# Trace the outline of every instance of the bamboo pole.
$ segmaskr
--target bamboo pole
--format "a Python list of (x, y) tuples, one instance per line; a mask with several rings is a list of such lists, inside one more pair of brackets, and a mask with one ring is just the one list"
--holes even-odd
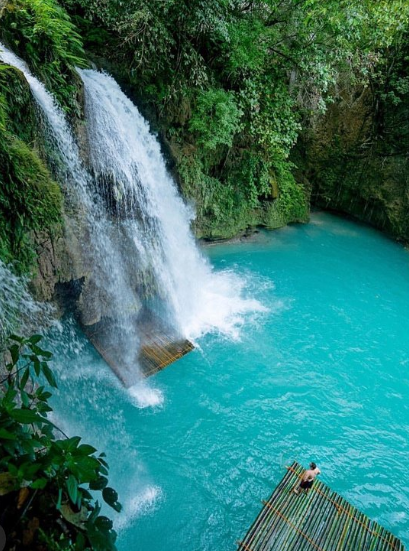
[(287, 468), (287, 472), (267, 501), (263, 501), (263, 507), (243, 539), (238, 545), (240, 550), (249, 551), (405, 551), (402, 542), (387, 530), (371, 520), (324, 484), (317, 480), (307, 495), (295, 495), (292, 490), (297, 486), (303, 471), (302, 467), (295, 462)]
[[(328, 543), (326, 543), (331, 541), (331, 536), (336, 532), (337, 524), (337, 518), (339, 515), (337, 505), (341, 500), (340, 496), (337, 496), (335, 500), (331, 499), (327, 500), (328, 504), (326, 524), (325, 529), (322, 534), (320, 539), (318, 541), (319, 545), (323, 546), (328, 547)], [(329, 490), (328, 494), (333, 496), (333, 492)]]
[(310, 491), (310, 495), (306, 496), (311, 498), (312, 507), (309, 511), (309, 516), (305, 519), (305, 523), (300, 527), (305, 537), (300, 534), (295, 538), (292, 544), (292, 549), (298, 549), (304, 542), (306, 535), (316, 548), (324, 549), (316, 540), (316, 532), (317, 532), (321, 522), (321, 518), (322, 507), (327, 504), (325, 492), (319, 493), (315, 492), (313, 486)]
[[(310, 495), (302, 496), (297, 496), (296, 499), (298, 502), (298, 508), (295, 509), (293, 518), (296, 525), (302, 530), (308, 525), (309, 515), (314, 514), (313, 510), (316, 506), (316, 495), (311, 493), (312, 492), (310, 489)], [(298, 535), (296, 531), (292, 530), (285, 539), (283, 543), (285, 549), (292, 549), (294, 540), (296, 539)], [(302, 502), (304, 498), (309, 500), (307, 509)]]
[(331, 518), (331, 522), (332, 526), (327, 540), (327, 551), (334, 551), (338, 543), (339, 538), (343, 529), (342, 517), (340, 513), (343, 502), (342, 496), (337, 496), (337, 498), (330, 500), (333, 506), (333, 512)]
[[(266, 508), (263, 508), (251, 526), (246, 535), (243, 541), (246, 545), (252, 546), (254, 538), (256, 535), (257, 531), (261, 526), (268, 511)], [(276, 496), (279, 495), (282, 489), (285, 485), (288, 479), (291, 475), (291, 473), (287, 473), (283, 478), (271, 496), (270, 495), (269, 501), (273, 501)]]
[[(287, 514), (288, 509), (297, 497), (293, 492), (295, 487), (298, 482), (298, 476), (294, 477), (293, 471), (289, 468), (290, 474), (287, 484), (284, 491), (286, 495), (284, 500), (277, 500), (273, 503), (270, 502), (269, 505), (273, 505), (276, 509), (280, 510), (283, 514)], [(263, 545), (259, 546), (261, 550), (265, 549), (269, 549), (269, 544), (274, 534), (274, 539), (277, 539), (283, 524), (283, 521), (281, 517), (275, 513), (275, 511), (271, 510), (271, 517), (275, 517), (274, 522), (270, 524), (264, 534)], [(299, 466), (299, 471), (303, 471)]]
[[(274, 492), (268, 501), (269, 505), (281, 508), (290, 498), (294, 483), (294, 479), (292, 472), (288, 472), (286, 476), (282, 479), (284, 483), (281, 487), (279, 492)], [(264, 508), (267, 512), (267, 519), (270, 521), (264, 525), (263, 532), (258, 540), (259, 549), (263, 549), (269, 537), (280, 523), (280, 519), (276, 517), (272, 509), (265, 506)]]
[(317, 520), (314, 532), (312, 533), (312, 537), (317, 544), (318, 545), (325, 548), (325, 544), (326, 538), (323, 538), (323, 536), (327, 531), (331, 525), (329, 521), (330, 521), (334, 514), (334, 505), (327, 498), (331, 491), (329, 488), (324, 488), (322, 494), (323, 492), (323, 502), (319, 510), (316, 514)]

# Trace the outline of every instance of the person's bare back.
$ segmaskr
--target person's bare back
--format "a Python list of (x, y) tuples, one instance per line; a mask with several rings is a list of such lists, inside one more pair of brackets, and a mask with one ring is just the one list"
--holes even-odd
[(321, 473), (320, 469), (317, 467), (316, 466), (313, 470), (312, 468), (305, 470), (304, 474), (303, 472), (302, 480), (305, 481), (310, 481), (312, 482), (316, 477), (318, 475)]
[(309, 469), (305, 470), (301, 478), (299, 486), (294, 491), (297, 495), (301, 490), (308, 494), (308, 490), (312, 487), (315, 477), (321, 473), (320, 469), (316, 465), (316, 464), (312, 462)]

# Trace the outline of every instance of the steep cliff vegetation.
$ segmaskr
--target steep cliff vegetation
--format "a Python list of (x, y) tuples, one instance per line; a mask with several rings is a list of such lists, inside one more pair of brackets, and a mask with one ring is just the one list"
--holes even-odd
[(317, 205), (347, 213), (372, 224), (398, 239), (409, 242), (409, 154), (409, 74), (407, 61), (409, 57), (408, 34), (403, 31), (384, 53), (381, 65), (367, 87), (358, 86), (352, 82), (350, 76), (340, 83), (336, 102), (331, 105), (323, 117), (312, 125), (300, 145), (305, 155), (304, 176), (313, 182), (313, 200)]
[(81, 110), (78, 95), (79, 89), (78, 85), (79, 79), (75, 71), (75, 66), (85, 66), (84, 55), (81, 38), (66, 12), (55, 0), (8, 0), (0, 12), (1, 22), (0, 37), (11, 47), (13, 51), (24, 59), (36, 76), (42, 80), (46, 86), (55, 96), (61, 105), (69, 112), (80, 116)]
[[(0, 62), (0, 259), (13, 265), (15, 271), (20, 274), (35, 271), (36, 247), (36, 234), (51, 236), (55, 233), (61, 233), (62, 197), (59, 185), (54, 181), (45, 161), (46, 157), (41, 130), (29, 87), (22, 73)], [(0, 37), (25, 59), (33, 71), (41, 77), (64, 108), (71, 114), (80, 115), (78, 78), (74, 70), (75, 65), (82, 63), (82, 53), (81, 42), (65, 10), (52, 0), (14, 0), (4, 4), (0, 12)]]
[(11, 67), (0, 65), (0, 236), (0, 258), (6, 262), (13, 263), (16, 273), (25, 273), (32, 267), (35, 254), (32, 231), (53, 231), (59, 225), (62, 202), (60, 188), (54, 181), (35, 148), (36, 134), (35, 117), (28, 87), (21, 74)]
[[(355, 97), (360, 90), (371, 105), (371, 134), (361, 138), (366, 145), (375, 135), (378, 146), (389, 141), (383, 120), (392, 120), (389, 113), (403, 112), (395, 103), (408, 97), (404, 76), (399, 75), (405, 63), (404, 37), (408, 27), (408, 5), (402, 0), (305, 1), (273, 0), (244, 2), (236, 0), (170, 0), (162, 2), (139, 1), (60, 0), (8, 0), (1, 12), (1, 38), (27, 61), (32, 69), (45, 83), (72, 117), (81, 117), (80, 92), (74, 66), (84, 64), (84, 48), (88, 57), (114, 74), (148, 117), (166, 146), (182, 191), (196, 206), (195, 232), (198, 236), (208, 238), (229, 237), (256, 225), (277, 227), (290, 222), (307, 220), (311, 189), (316, 203), (348, 211), (349, 193), (363, 197), (349, 211), (356, 214), (369, 206), (362, 163), (358, 180), (353, 174), (357, 172), (350, 160), (355, 145), (346, 144), (336, 128), (331, 134), (324, 131), (327, 126), (333, 128), (338, 106), (348, 111), (347, 89)], [(373, 165), (372, 194), (377, 202), (386, 176), (377, 162)], [(393, 197), (403, 189), (400, 183), (385, 193)], [(373, 222), (390, 227), (381, 213)], [(371, 156), (379, 160), (379, 149), (370, 148)], [(297, 155), (290, 156), (301, 134)], [(401, 217), (394, 209), (399, 222), (394, 225), (398, 236)], [(11, 250), (4, 237), (2, 250)], [(24, 142), (32, 149), (32, 137)]]
[(408, 7), (404, 1), (318, 1), (295, 2), (291, 0), (243, 1), (218, 0), (170, 1), (163, 2), (135, 1), (63, 0), (80, 30), (87, 49), (121, 79), (149, 114), (156, 113), (158, 128), (171, 150), (184, 194), (195, 201), (198, 215), (195, 232), (203, 237), (228, 237), (252, 225), (261, 224), (274, 227), (293, 221), (307, 220), (308, 214), (309, 186), (300, 187), (293, 177), (293, 167), (287, 158), (300, 132), (306, 123), (324, 111), (328, 102), (337, 95), (336, 84), (345, 77), (365, 86), (380, 73), (387, 71), (382, 59), (401, 37), (407, 23)]

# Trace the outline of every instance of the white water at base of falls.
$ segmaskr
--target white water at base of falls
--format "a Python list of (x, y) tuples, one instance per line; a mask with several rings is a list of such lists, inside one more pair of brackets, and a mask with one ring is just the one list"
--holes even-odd
[[(113, 78), (105, 73), (89, 70), (79, 70), (85, 89), (85, 104), (91, 163), (96, 178), (109, 176), (114, 195), (127, 218), (127, 235), (134, 244), (142, 264), (150, 267), (161, 292), (172, 310), (173, 322), (185, 337), (195, 339), (207, 332), (216, 330), (230, 336), (237, 336), (237, 328), (240, 324), (242, 314), (262, 308), (258, 302), (241, 298), (244, 282), (230, 272), (215, 273), (196, 245), (190, 228), (193, 212), (180, 197), (174, 181), (168, 172), (158, 140), (150, 131), (149, 125), (132, 102), (127, 98)], [(133, 264), (134, 258), (129, 258), (130, 269), (138, 269)]]
[[(178, 193), (175, 183), (168, 172), (156, 137), (150, 132), (148, 124), (110, 75), (92, 70), (79, 70), (85, 88), (85, 105), (90, 167), (85, 166), (74, 137), (63, 112), (41, 82), (33, 76), (24, 62), (0, 44), (0, 59), (22, 71), (26, 77), (45, 123), (45, 134), (61, 160), (56, 175), (71, 200), (73, 196), (81, 211), (82, 235), (79, 235), (85, 264), (89, 267), (89, 279), (86, 283), (91, 291), (89, 302), (90, 309), (97, 302), (104, 310), (101, 315), (115, 321), (111, 334), (112, 340), (128, 357), (124, 358), (124, 370), (129, 384), (137, 382), (132, 376), (139, 339), (134, 323), (135, 313), (141, 306), (137, 275), (142, 272), (152, 284), (154, 299), (148, 298), (151, 307), (158, 308), (160, 315), (184, 337), (194, 340), (207, 332), (218, 332), (231, 339), (238, 337), (246, 313), (264, 310), (259, 302), (244, 297), (246, 281), (230, 271), (215, 272), (201, 253), (190, 230), (193, 209), (188, 208)], [(146, 402), (155, 400), (152, 396)]]

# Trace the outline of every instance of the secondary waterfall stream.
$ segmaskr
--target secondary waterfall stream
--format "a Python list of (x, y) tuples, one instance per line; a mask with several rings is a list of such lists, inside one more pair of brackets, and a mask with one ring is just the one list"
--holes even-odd
[(33, 76), (25, 63), (1, 44), (0, 59), (23, 72), (30, 86), (44, 122), (45, 135), (60, 159), (53, 162), (54, 171), (76, 213), (72, 229), (81, 245), (82, 260), (88, 271), (81, 296), (83, 316), (87, 318), (86, 325), (107, 322), (109, 339), (123, 354), (122, 378), (128, 385), (135, 382), (135, 359), (139, 343), (135, 320), (145, 308), (186, 338), (195, 339), (208, 331), (216, 331), (234, 337), (242, 320), (242, 313), (262, 308), (258, 302), (242, 297), (244, 281), (229, 271), (215, 273), (197, 247), (190, 231), (190, 222), (194, 213), (182, 200), (168, 172), (157, 140), (136, 108), (109, 75), (92, 70), (78, 70), (84, 84), (88, 158), (85, 163), (63, 112), (41, 82)]
[(0, 345), (11, 332), (21, 331), (24, 334), (37, 331), (40, 326), (45, 325), (49, 325), (52, 318), (52, 309), (51, 305), (37, 302), (33, 299), (27, 289), (27, 281), (18, 277), (0, 261)]

